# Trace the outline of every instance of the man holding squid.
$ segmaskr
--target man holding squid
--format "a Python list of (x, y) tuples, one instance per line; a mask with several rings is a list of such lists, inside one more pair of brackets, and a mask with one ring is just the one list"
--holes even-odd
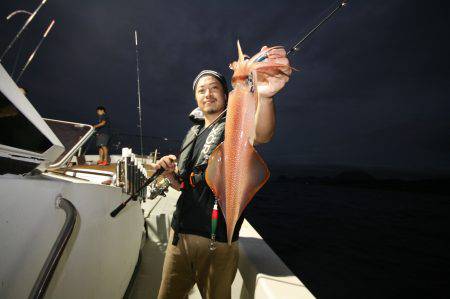
[[(230, 213), (224, 213), (222, 202), (219, 206), (217, 198), (221, 191), (219, 186), (226, 185), (219, 180), (225, 179), (216, 173), (220, 170), (220, 165), (209, 168), (208, 161), (216, 163), (227, 158), (220, 159), (217, 154), (228, 155), (230, 151), (219, 151), (226, 130), (231, 131), (225, 117), (221, 118), (222, 113), (227, 107), (229, 96), (227, 84), (224, 77), (219, 72), (204, 70), (196, 77), (193, 84), (193, 90), (200, 114), (190, 114), (195, 124), (189, 131), (183, 143), (183, 146), (196, 138), (194, 143), (177, 158), (173, 155), (164, 156), (156, 164), (156, 169), (165, 168), (164, 174), (171, 182), (171, 186), (181, 192), (173, 218), (169, 242), (166, 253), (158, 298), (185, 298), (196, 282), (203, 298), (231, 298), (231, 286), (237, 270), (238, 260), (238, 243), (239, 231), (244, 218), (240, 213), (235, 215), (233, 225), (228, 225)], [(273, 98), (284, 86), (289, 79), (291, 71), (285, 50), (279, 47), (269, 48), (264, 46), (260, 52), (251, 59), (245, 59), (238, 44), (240, 57), (238, 61), (232, 64), (232, 68), (235, 72), (232, 79), (234, 90), (229, 94), (235, 108), (237, 89), (245, 86), (247, 92), (256, 93), (251, 117), (252, 123), (248, 138), (251, 145), (266, 143), (272, 139), (275, 128), (275, 111)], [(196, 139), (197, 133), (206, 128), (204, 132)], [(248, 82), (253, 82), (254, 87), (247, 87)], [(261, 60), (253, 59), (260, 53)], [(229, 108), (227, 119), (231, 117)], [(205, 175), (207, 167), (210, 174)]]

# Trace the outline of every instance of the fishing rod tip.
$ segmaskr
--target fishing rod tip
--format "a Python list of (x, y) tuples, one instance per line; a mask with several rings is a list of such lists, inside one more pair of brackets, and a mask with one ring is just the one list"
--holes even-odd
[(7, 16), (6, 19), (9, 20), (14, 16), (18, 14), (23, 13), (27, 14), (31, 16), (33, 14), (28, 11), (24, 10), (17, 10), (15, 11), (14, 11)]
[(341, 6), (343, 7), (347, 5), (348, 4), (348, 0), (345, 0), (341, 2)]
[(54, 25), (55, 24), (55, 20), (53, 19), (47, 28), (44, 34), (43, 35), (44, 39), (46, 37)]

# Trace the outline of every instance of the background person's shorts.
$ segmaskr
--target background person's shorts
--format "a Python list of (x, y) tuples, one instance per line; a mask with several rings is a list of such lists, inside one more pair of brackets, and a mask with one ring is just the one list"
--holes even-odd
[(109, 141), (110, 137), (108, 134), (102, 133), (98, 133), (97, 135), (96, 142), (96, 146), (98, 147), (103, 146), (107, 146)]

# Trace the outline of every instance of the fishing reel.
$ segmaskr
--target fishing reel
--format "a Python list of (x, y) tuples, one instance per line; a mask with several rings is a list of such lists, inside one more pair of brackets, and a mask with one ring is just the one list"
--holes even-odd
[(160, 176), (153, 182), (149, 185), (150, 189), (150, 199), (152, 200), (159, 196), (161, 196), (165, 197), (167, 192), (168, 192), (170, 185), (170, 180), (162, 176)]

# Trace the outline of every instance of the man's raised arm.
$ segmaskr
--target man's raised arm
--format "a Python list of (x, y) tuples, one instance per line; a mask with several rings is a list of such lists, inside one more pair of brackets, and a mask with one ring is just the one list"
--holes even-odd
[[(258, 95), (258, 101), (255, 116), (255, 144), (267, 143), (271, 140), (274, 134), (276, 120), (275, 113), (275, 109), (273, 101), (273, 96), (281, 90), (288, 81), (291, 70), (288, 59), (286, 57), (286, 53), (284, 49), (281, 48), (272, 50), (277, 52), (282, 57), (274, 59), (266, 58), (269, 60), (273, 60), (273, 62), (286, 65), (286, 69), (284, 70), (284, 74), (280, 74), (271, 76), (266, 75), (267, 82), (261, 83), (257, 85)], [(267, 50), (266, 45), (260, 50), (262, 51)]]

